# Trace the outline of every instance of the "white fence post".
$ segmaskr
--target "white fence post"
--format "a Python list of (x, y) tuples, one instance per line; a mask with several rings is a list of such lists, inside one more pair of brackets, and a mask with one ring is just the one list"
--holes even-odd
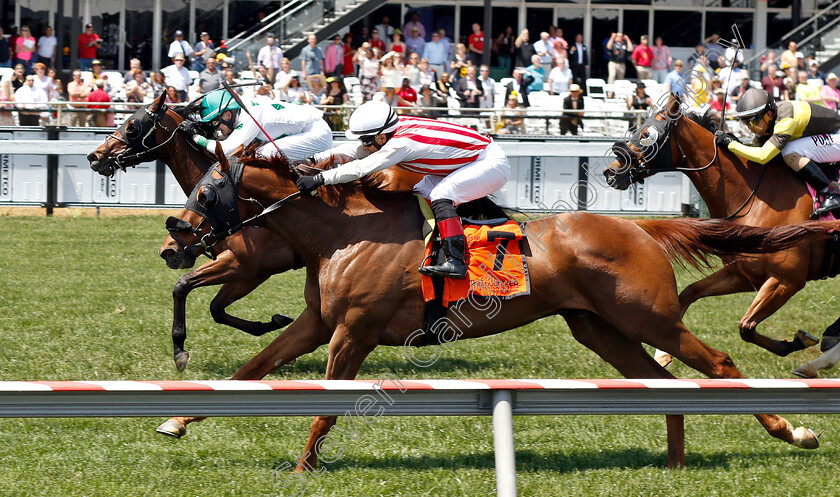
[(512, 395), (510, 390), (495, 390), (492, 395), (493, 413), (493, 427), (496, 471), (497, 493), (498, 497), (516, 497), (517, 491), (512, 409)]

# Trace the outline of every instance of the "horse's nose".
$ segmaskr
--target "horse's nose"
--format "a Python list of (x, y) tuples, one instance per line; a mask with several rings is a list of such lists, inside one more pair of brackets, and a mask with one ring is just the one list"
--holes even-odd
[(96, 154), (95, 152), (92, 152), (87, 155), (87, 160), (92, 164), (98, 162), (99, 158)]

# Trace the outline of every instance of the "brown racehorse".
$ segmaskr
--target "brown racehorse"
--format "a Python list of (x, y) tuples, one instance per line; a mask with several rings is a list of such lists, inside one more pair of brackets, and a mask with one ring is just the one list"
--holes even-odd
[[(217, 258), (182, 276), (173, 289), (174, 313), (172, 333), (175, 363), (179, 371), (183, 371), (189, 361), (189, 353), (183, 349), (186, 338), (186, 299), (191, 291), (202, 286), (223, 285), (210, 304), (211, 314), (216, 322), (236, 328), (255, 336), (259, 336), (286, 326), (292, 320), (285, 315), (275, 314), (270, 322), (253, 322), (229, 315), (225, 310), (229, 305), (247, 295), (272, 275), (300, 267), (301, 261), (283, 239), (266, 230), (259, 230), (248, 227), (217, 246), (219, 254)], [(214, 156), (190, 145), (183, 134), (176, 131), (186, 115), (196, 110), (192, 107), (170, 108), (164, 104), (164, 94), (151, 104), (140, 109), (88, 156), (92, 170), (109, 177), (119, 168), (124, 169), (147, 161), (160, 160), (167, 164), (184, 192), (187, 196), (216, 160)], [(196, 256), (183, 251), (163, 249), (161, 254), (173, 270), (193, 267)], [(389, 189), (403, 189), (419, 180), (418, 174), (389, 170)]]
[[(808, 220), (813, 211), (812, 200), (803, 182), (779, 159), (762, 166), (745, 160), (728, 151), (716, 148), (713, 133), (683, 114), (678, 100), (672, 96), (660, 111), (646, 121), (634, 134), (631, 141), (647, 140), (648, 146), (623, 148), (620, 143), (616, 159), (604, 171), (609, 184), (618, 189), (626, 189), (633, 182), (662, 171), (680, 170), (688, 176), (708, 206), (712, 217), (730, 219), (737, 224), (767, 227), (787, 225)], [(781, 356), (817, 343), (815, 338), (802, 331), (798, 332), (793, 341), (776, 340), (757, 333), (756, 327), (781, 307), (810, 280), (819, 278), (825, 250), (825, 240), (820, 240), (775, 253), (749, 257), (725, 257), (723, 268), (685, 288), (680, 295), (680, 311), (682, 316), (693, 302), (704, 297), (759, 290), (756, 297), (739, 324), (740, 337)], [(666, 137), (659, 129), (648, 133), (654, 122), (671, 125)], [(666, 357), (659, 360), (666, 363), (671, 359)]]
[[(682, 323), (670, 256), (688, 258), (783, 249), (801, 241), (827, 237), (823, 223), (769, 229), (740, 226), (720, 221), (676, 220), (633, 221), (576, 212), (525, 223), (531, 242), (527, 259), (532, 287), (531, 295), (495, 302), (489, 314), (487, 305), (469, 305), (469, 299), (449, 311), (450, 333), (460, 338), (475, 338), (510, 330), (550, 315), (563, 315), (575, 337), (629, 378), (673, 378), (642, 347), (643, 342), (667, 351), (702, 373), (715, 378), (742, 378), (730, 357), (703, 344)], [(419, 208), (414, 197), (404, 193), (379, 191), (358, 181), (347, 185), (320, 188), (320, 199), (302, 195), (266, 217), (262, 225), (283, 237), (305, 259), (307, 275), (304, 319), (319, 326), (307, 328), (301, 318), (234, 375), (232, 379), (259, 379), (281, 366), (329, 341), (326, 379), (353, 379), (367, 356), (377, 345), (409, 346), (424, 317), (418, 266), (423, 257)], [(265, 205), (297, 192), (294, 173), (277, 160), (266, 161), (247, 159), (238, 192), (240, 198), (254, 198)], [(819, 442), (811, 430), (794, 427), (780, 416), (763, 414), (755, 416), (772, 436), (804, 448), (816, 448)], [(334, 417), (316, 417), (298, 470), (316, 463), (316, 443), (337, 422)], [(201, 418), (172, 418), (158, 429), (178, 437), (186, 432), (186, 425)], [(669, 443), (681, 436), (682, 416), (669, 416)], [(192, 211), (183, 210), (180, 217), (197, 228), (204, 220)], [(250, 202), (239, 202), (242, 215), (257, 213)], [(187, 232), (182, 243), (196, 243), (197, 235)]]

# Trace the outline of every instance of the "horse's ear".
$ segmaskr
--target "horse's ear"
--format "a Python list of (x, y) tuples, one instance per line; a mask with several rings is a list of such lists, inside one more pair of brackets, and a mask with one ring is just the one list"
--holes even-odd
[(665, 109), (668, 119), (677, 119), (681, 114), (681, 107), (682, 103), (680, 98), (676, 93), (671, 93), (666, 104)]
[(228, 159), (223, 150), (222, 143), (218, 141), (216, 142), (215, 153), (216, 157), (219, 162), (221, 167), (223, 171), (230, 169), (230, 165)]
[(164, 91), (160, 96), (155, 99), (152, 104), (150, 104), (149, 110), (154, 113), (159, 112), (163, 105), (166, 97), (166, 93)]

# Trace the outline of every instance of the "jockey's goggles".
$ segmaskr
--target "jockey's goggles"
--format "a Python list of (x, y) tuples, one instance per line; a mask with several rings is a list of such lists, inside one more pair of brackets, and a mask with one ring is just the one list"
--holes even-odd
[(748, 125), (757, 127), (764, 116), (764, 113), (759, 113), (759, 114), (749, 117), (742, 118), (742, 121), (746, 123)]

